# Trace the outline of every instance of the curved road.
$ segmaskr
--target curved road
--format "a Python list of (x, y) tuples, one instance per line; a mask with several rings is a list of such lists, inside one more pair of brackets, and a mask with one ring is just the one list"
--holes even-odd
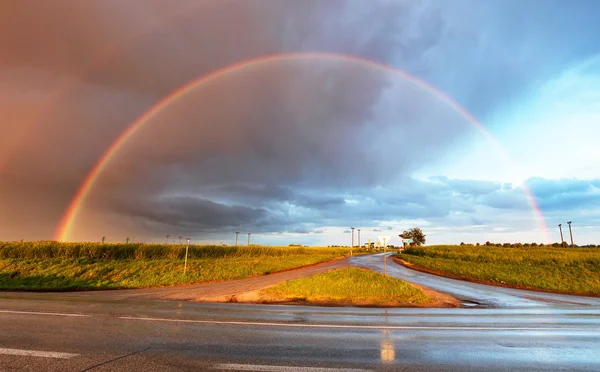
[[(554, 294), (486, 285), (447, 278), (412, 270), (395, 263), (392, 259), (388, 253), (387, 262), (387, 274), (412, 283), (426, 286), (441, 292), (447, 293), (465, 302), (465, 305), (482, 305), (487, 307), (506, 308), (591, 306), (600, 307), (600, 298)], [(353, 265), (360, 266), (383, 273), (383, 254), (376, 254), (367, 256), (360, 256), (350, 259)]]
[[(163, 371), (167, 370), (327, 372), (346, 371), (596, 371), (600, 370), (600, 305), (597, 299), (536, 293), (462, 282), (411, 271), (389, 261), (388, 274), (452, 294), (464, 300), (484, 304), (491, 308), (409, 309), (328, 308), (302, 306), (223, 304), (206, 304), (154, 299), (145, 290), (143, 296), (131, 296), (136, 291), (126, 291), (47, 294), (0, 292), (0, 371), (34, 370), (39, 371)], [(382, 271), (383, 255), (352, 257), (349, 263)]]

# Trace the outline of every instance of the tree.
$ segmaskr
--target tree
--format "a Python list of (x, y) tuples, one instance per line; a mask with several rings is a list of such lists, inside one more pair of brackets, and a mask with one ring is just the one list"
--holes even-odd
[(403, 232), (403, 233), (399, 235), (400, 238), (405, 239), (412, 239), (412, 244), (416, 246), (420, 246), (425, 244), (426, 240), (426, 236), (422, 231), (420, 228), (416, 227)]

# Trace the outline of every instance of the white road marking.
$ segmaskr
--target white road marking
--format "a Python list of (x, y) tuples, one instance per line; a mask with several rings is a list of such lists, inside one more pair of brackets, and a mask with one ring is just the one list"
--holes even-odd
[(1, 310), (0, 309), (0, 313), (17, 314), (38, 315), (47, 315), (56, 316), (77, 317), (91, 317), (91, 315), (80, 314), (68, 313), (59, 313), (43, 312), (23, 311)]
[(30, 350), (16, 349), (0, 348), (0, 354), (7, 355), (25, 356), (40, 357), (49, 358), (68, 359), (76, 356), (79, 354), (56, 352), (40, 351)]
[(560, 330), (567, 331), (600, 331), (600, 328), (585, 328), (563, 327), (479, 327), (475, 326), (471, 327), (461, 326), (404, 326), (382, 325), (341, 325), (319, 324), (305, 324), (283, 323), (259, 322), (223, 321), (207, 320), (197, 320), (175, 319), (162, 318), (132, 317), (125, 316), (117, 318), (127, 320), (151, 321), (164, 322), (187, 323), (205, 324), (226, 325), (261, 326), (270, 327), (316, 328), (329, 328), (352, 329), (369, 329), (382, 330), (386, 329), (409, 330), (497, 330), (508, 331), (512, 330), (521, 331), (529, 331), (527, 330), (538, 331), (543, 330), (554, 331)]
[(334, 368), (306, 367), (280, 366), (264, 365), (231, 364), (219, 364), (212, 367), (212, 369), (223, 370), (250, 371), (275, 372), (368, 372), (372, 370), (358, 369)]

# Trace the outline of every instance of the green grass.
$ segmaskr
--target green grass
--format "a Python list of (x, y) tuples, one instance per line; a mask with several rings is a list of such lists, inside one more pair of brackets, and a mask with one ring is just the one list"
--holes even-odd
[(172, 245), (116, 244), (82, 243), (31, 242), (17, 242), (15, 243), (0, 243), (0, 289), (21, 290), (67, 290), (137, 288), (163, 286), (245, 278), (317, 263), (349, 254), (349, 249), (329, 248), (263, 247), (259, 246), (241, 247), (205, 246), (190, 246), (188, 261), (187, 274), (183, 274), (185, 246)]
[(398, 254), (399, 258), (418, 266), (462, 277), (502, 284), (506, 284), (545, 290), (579, 294), (600, 295), (600, 248), (579, 248), (537, 247), (519, 248), (480, 246), (457, 246), (441, 245), (439, 246), (417, 247), (409, 248)]
[(261, 291), (260, 295), (266, 296), (283, 300), (336, 303), (341, 304), (375, 304), (379, 305), (408, 304), (420, 304), (432, 302), (431, 298), (425, 294), (422, 290), (394, 277), (387, 277), (369, 270), (358, 268), (344, 268), (305, 278), (289, 281)]
[[(51, 241), (40, 241), (36, 242), (0, 242), (0, 259), (9, 258), (37, 258), (42, 259), (65, 258), (124, 259), (163, 259), (184, 258), (185, 252), (185, 245), (167, 244), (143, 244), (139, 243), (119, 244), (110, 243), (105, 244), (88, 242), (80, 243), (66, 243)], [(283, 257), (293, 255), (326, 254), (334, 253), (340, 255), (349, 253), (349, 248), (299, 247), (252, 246), (189, 245), (188, 258), (252, 257)], [(355, 249), (355, 253), (359, 250)]]

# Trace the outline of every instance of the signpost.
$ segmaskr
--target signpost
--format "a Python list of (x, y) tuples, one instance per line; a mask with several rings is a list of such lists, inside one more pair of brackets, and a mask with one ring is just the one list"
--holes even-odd
[(384, 253), (383, 257), (384, 263), (384, 276), (388, 275), (387, 274), (387, 267), (386, 254), (386, 250), (387, 244), (390, 238), (390, 236), (378, 236), (378, 238), (383, 246), (384, 248)]
[(187, 261), (189, 246), (191, 240), (190, 238), (186, 238), (187, 243), (186, 247), (186, 251), (184, 265), (184, 274), (186, 273), (187, 267)]

